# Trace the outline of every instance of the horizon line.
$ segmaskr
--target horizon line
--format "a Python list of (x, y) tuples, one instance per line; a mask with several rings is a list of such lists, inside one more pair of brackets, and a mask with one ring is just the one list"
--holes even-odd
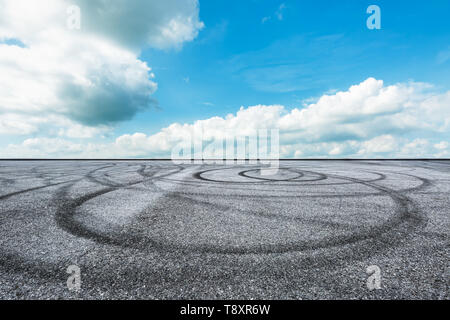
[(197, 158), (185, 159), (157, 158), (0, 158), (0, 161), (184, 161), (188, 162), (199, 161), (278, 161), (348, 161), (450, 161), (450, 158), (289, 158), (267, 159), (263, 159), (235, 158), (231, 159), (227, 158), (205, 158), (201, 159)]

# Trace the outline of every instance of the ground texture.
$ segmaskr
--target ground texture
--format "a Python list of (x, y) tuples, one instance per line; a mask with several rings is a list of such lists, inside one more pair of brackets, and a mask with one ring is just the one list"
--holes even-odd
[[(7, 299), (111, 299), (351, 299), (449, 299), (450, 162), (440, 161), (282, 161), (276, 174), (271, 176), (265, 167), (248, 164), (220, 165), (192, 164), (176, 165), (169, 161), (1, 161), (0, 166), (0, 298)], [(66, 269), (75, 264), (81, 269), (81, 291), (68, 291)], [(368, 290), (366, 267), (377, 265), (381, 271), (381, 290)]]

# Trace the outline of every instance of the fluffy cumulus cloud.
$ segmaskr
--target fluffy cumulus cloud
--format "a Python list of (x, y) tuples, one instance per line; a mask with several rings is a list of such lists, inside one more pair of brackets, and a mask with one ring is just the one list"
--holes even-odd
[(259, 129), (279, 129), (281, 157), (295, 157), (299, 158), (318, 157), (355, 157), (359, 158), (372, 157), (450, 157), (450, 92), (436, 92), (432, 86), (422, 83), (403, 83), (387, 86), (380, 80), (369, 78), (363, 82), (348, 89), (331, 95), (324, 95), (314, 102), (302, 108), (289, 109), (280, 105), (259, 105), (241, 109), (235, 114), (230, 114), (225, 117), (214, 117), (189, 124), (175, 123), (152, 135), (141, 133), (128, 134), (118, 137), (113, 143), (81, 145), (58, 139), (53, 142), (46, 139), (30, 139), (18, 145), (10, 145), (4, 152), (8, 155), (22, 154), (29, 156), (65, 155), (71, 157), (170, 157), (173, 149), (189, 137), (199, 138), (201, 133), (204, 141), (220, 140), (230, 133), (239, 137), (249, 136)]
[[(185, 42), (194, 40), (204, 25), (199, 19), (199, 0), (117, 0), (113, 1), (97, 0), (0, 0), (0, 133), (1, 137), (23, 136), (22, 143), (12, 143), (0, 150), (0, 157), (61, 157), (80, 158), (123, 157), (170, 157), (175, 147), (187, 144), (186, 137), (208, 141), (218, 141), (229, 135), (240, 137), (251, 135), (258, 129), (279, 129), (281, 157), (450, 157), (450, 92), (439, 92), (431, 85), (423, 83), (404, 83), (385, 85), (383, 81), (370, 78), (343, 91), (325, 95), (300, 108), (289, 108), (279, 105), (260, 105), (242, 108), (234, 114), (200, 120), (193, 123), (175, 123), (155, 133), (129, 133), (109, 141), (116, 123), (132, 119), (136, 113), (146, 110), (157, 102), (151, 96), (157, 89), (157, 83), (149, 65), (139, 59), (140, 51), (146, 48), (179, 50)], [(80, 28), (68, 28), (77, 26), (77, 8), (80, 8)]]
[(86, 12), (83, 16), (83, 23), (85, 28), (90, 31), (112, 39), (120, 44), (129, 47), (140, 48), (145, 46), (149, 46), (162, 49), (166, 49), (172, 47), (179, 47), (183, 42), (193, 40), (204, 25), (199, 19), (198, 0), (166, 0), (162, 1), (158, 0), (139, 0), (135, 1), (125, 0), (103, 1), (105, 0), (79, 0), (74, 3), (78, 3), (81, 8), (82, 12)]
[[(0, 0), (0, 134), (29, 134), (51, 129), (69, 137), (89, 137), (102, 129), (106, 130), (118, 122), (131, 119), (136, 113), (147, 109), (156, 102), (150, 96), (157, 88), (151, 68), (138, 58), (141, 48), (151, 47), (163, 49), (180, 47), (183, 43), (194, 39), (203, 25), (198, 18), (198, 0), (140, 0), (132, 1), (76, 0), (72, 1), (55, 0), (30, 1), (26, 0)], [(72, 29), (75, 11), (69, 8), (74, 5), (80, 8), (80, 29)]]

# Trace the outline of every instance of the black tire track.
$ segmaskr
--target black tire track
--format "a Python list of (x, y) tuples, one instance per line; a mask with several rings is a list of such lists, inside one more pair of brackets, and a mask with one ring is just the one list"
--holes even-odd
[[(58, 211), (56, 220), (59, 226), (77, 236), (85, 237), (104, 244), (112, 244), (122, 246), (128, 246), (145, 250), (152, 248), (159, 250), (178, 250), (192, 252), (230, 254), (261, 254), (284, 253), (294, 251), (316, 250), (323, 248), (338, 247), (377, 237), (392, 230), (402, 224), (410, 225), (409, 230), (413, 229), (426, 221), (419, 212), (412, 200), (398, 192), (389, 188), (380, 186), (354, 178), (343, 177), (336, 175), (328, 175), (337, 179), (341, 179), (364, 185), (374, 189), (390, 197), (395, 203), (397, 208), (395, 214), (384, 223), (378, 226), (373, 226), (365, 230), (353, 234), (349, 234), (316, 241), (304, 241), (279, 244), (266, 244), (255, 246), (249, 246), (245, 248), (235, 247), (223, 248), (208, 244), (192, 246), (182, 246), (176, 247), (178, 245), (159, 242), (149, 238), (138, 235), (121, 235), (116, 239), (108, 235), (103, 235), (87, 229), (79, 222), (75, 218), (75, 210), (85, 202), (99, 196), (115, 190), (114, 188), (108, 188), (65, 203)], [(210, 203), (200, 202), (197, 200), (186, 198), (183, 200), (210, 206)], [(202, 179), (201, 175), (194, 173), (194, 177)]]
[[(392, 198), (396, 206), (396, 211), (391, 221), (392, 225), (373, 236), (347, 241), (340, 246), (341, 250), (337, 257), (334, 251), (317, 255), (302, 255), (298, 262), (300, 267), (305, 271), (304, 284), (313, 286), (322, 280), (318, 275), (321, 268), (336, 269), (355, 260), (365, 259), (376, 253), (398, 245), (409, 237), (413, 237), (418, 234), (425, 236), (429, 233), (420, 230), (426, 223), (426, 217), (417, 208), (416, 204), (403, 193), (413, 193), (427, 188), (432, 185), (431, 180), (409, 175), (423, 181), (421, 185), (401, 190), (377, 186), (383, 189), (371, 194), (387, 195)], [(74, 216), (60, 222), (60, 227), (73, 234), (84, 233), (81, 237), (91, 239), (99, 243), (127, 248), (136, 248), (140, 250), (147, 250), (152, 247), (164, 252), (171, 250), (185, 252), (193, 252), (186, 248), (178, 248), (167, 243), (162, 246), (148, 238), (142, 238), (140, 234), (112, 235), (109, 239), (93, 230), (86, 229), (82, 221), (71, 221), (77, 216), (74, 210)], [(2, 252), (2, 259), (0, 259), (0, 267), (7, 271), (27, 274), (31, 277), (38, 277), (44, 279), (46, 283), (64, 284), (67, 276), (57, 264), (24, 259), (17, 255)], [(127, 267), (128, 272), (135, 277), (138, 273), (141, 279), (149, 278), (151, 283), (159, 284), (164, 281), (171, 285), (182, 282), (199, 281), (197, 275), (201, 274), (201, 268), (214, 268), (210, 261), (208, 265), (192, 265), (185, 268), (186, 276), (183, 280), (168, 276), (165, 279), (163, 271), (155, 275), (150, 271), (135, 270), (133, 264)], [(77, 208), (87, 201), (94, 198), (125, 187), (121, 186), (110, 187), (75, 199), (66, 199), (68, 190), (77, 182), (72, 180), (73, 185), (66, 185), (59, 189), (55, 200), (62, 201), (61, 210), (66, 206)], [(115, 277), (113, 268), (108, 271), (86, 276), (86, 284), (94, 284), (111, 283), (111, 278)], [(372, 182), (362, 179), (356, 179), (343, 183), (348, 184), (373, 184)], [(210, 253), (215, 254), (214, 247), (206, 247), (199, 251), (194, 249), (194, 253)], [(256, 273), (266, 273), (265, 267), (262, 263), (260, 266), (256, 265), (251, 269)], [(132, 280), (122, 283), (120, 289), (133, 290)], [(229, 252), (218, 252), (227, 255), (238, 255), (246, 254), (250, 252)], [(232, 270), (224, 274), (217, 273), (217, 277), (233, 277)], [(88, 262), (79, 262), (83, 270), (90, 270)], [(184, 191), (176, 191), (166, 196), (175, 198)], [(160, 181), (170, 181), (171, 174), (167, 174), (168, 178), (162, 177)], [(449, 239), (438, 234), (434, 237), (441, 240)], [(68, 217), (55, 215), (55, 220)], [(208, 188), (214, 187), (215, 183), (203, 182), (209, 184)], [(190, 199), (192, 204), (201, 203), (194, 199)], [(148, 186), (152, 185), (155, 180), (149, 179)], [(223, 211), (226, 206), (214, 207)], [(307, 247), (303, 250), (317, 250)], [(203, 205), (213, 205), (207, 201)], [(35, 188), (22, 191), (27, 192)], [(376, 233), (381, 230), (372, 230)], [(281, 253), (275, 250), (274, 254)], [(257, 252), (253, 254), (266, 254)], [(331, 179), (334, 175), (328, 175)], [(141, 168), (143, 174), (145, 169)], [(351, 178), (339, 176), (341, 178)], [(292, 251), (284, 251), (288, 253)]]

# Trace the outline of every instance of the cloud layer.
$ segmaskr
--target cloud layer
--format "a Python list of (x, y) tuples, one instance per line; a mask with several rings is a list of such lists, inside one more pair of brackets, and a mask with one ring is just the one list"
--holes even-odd
[[(151, 68), (138, 58), (141, 48), (149, 47), (162, 48), (178, 48), (185, 42), (194, 39), (203, 25), (198, 19), (198, 0), (138, 1), (118, 1), (84, 0), (71, 1), (51, 0), (36, 1), (18, 0), (12, 1), (0, 0), (0, 133), (27, 134), (38, 132), (51, 127), (62, 132), (81, 130), (80, 137), (102, 128), (106, 128), (118, 122), (131, 119), (136, 113), (147, 109), (156, 102), (150, 96), (157, 88)], [(78, 5), (81, 10), (80, 29), (69, 29), (67, 23), (73, 16), (73, 12), (67, 9), (73, 5)]]
[[(175, 147), (187, 144), (186, 137), (210, 141), (223, 139), (228, 132), (240, 137), (253, 134), (257, 129), (280, 129), (280, 157), (450, 157), (450, 92), (439, 92), (430, 84), (411, 82), (385, 86), (383, 81), (370, 78), (343, 91), (324, 95), (302, 107), (290, 108), (280, 105), (259, 105), (247, 107), (225, 117), (214, 117), (190, 123), (174, 123), (156, 133), (131, 133), (117, 137), (114, 141), (99, 143), (101, 137), (112, 132), (115, 124), (131, 119), (139, 112), (146, 110), (157, 102), (151, 96), (157, 89), (155, 77), (147, 63), (138, 58), (144, 48), (179, 49), (186, 41), (192, 41), (204, 25), (199, 19), (199, 5), (197, 0), (138, 0), (132, 1), (70, 0), (0, 0), (0, 136), (23, 136), (23, 142), (9, 145), (0, 152), (0, 157), (56, 157), (83, 158), (170, 157)], [(258, 67), (267, 65), (273, 58), (272, 51), (287, 47), (283, 41), (266, 50), (248, 53), (249, 57), (238, 56), (233, 61), (241, 76), (255, 87), (262, 90), (260, 79), (267, 78), (273, 80), (269, 90), (288, 92), (303, 86), (289, 61), (293, 53), (287, 50), (283, 62), (267, 69)], [(340, 35), (323, 38), (310, 44), (311, 58), (340, 39)], [(73, 4), (80, 8), (80, 29), (70, 29), (67, 22), (74, 18)], [(308, 75), (318, 71), (303, 68), (302, 79), (312, 80)], [(290, 48), (303, 48), (301, 39), (293, 39)], [(329, 71), (339, 75), (339, 69), (330, 66)], [(438, 56), (440, 63), (445, 63), (445, 53)], [(246, 65), (245, 61), (254, 59), (254, 67)]]
[(359, 158), (372, 157), (392, 158), (397, 157), (450, 157), (449, 139), (450, 135), (450, 92), (436, 92), (431, 85), (420, 83), (403, 83), (387, 86), (380, 80), (369, 78), (363, 82), (348, 89), (331, 95), (324, 95), (315, 102), (301, 108), (288, 109), (280, 105), (259, 105), (241, 109), (235, 114), (230, 114), (225, 117), (214, 117), (189, 124), (175, 123), (152, 135), (141, 133), (128, 134), (118, 137), (113, 143), (97, 144), (80, 144), (61, 139), (30, 139), (21, 144), (11, 145), (5, 150), (4, 154), (11, 157), (20, 154), (32, 157), (59, 156), (87, 158), (112, 157), (170, 157), (173, 148), (192, 136), (199, 138), (198, 132), (203, 132), (203, 140), (223, 139), (230, 131), (238, 137), (246, 136), (259, 129), (280, 129), (280, 156), (300, 158), (317, 157), (355, 157)]

